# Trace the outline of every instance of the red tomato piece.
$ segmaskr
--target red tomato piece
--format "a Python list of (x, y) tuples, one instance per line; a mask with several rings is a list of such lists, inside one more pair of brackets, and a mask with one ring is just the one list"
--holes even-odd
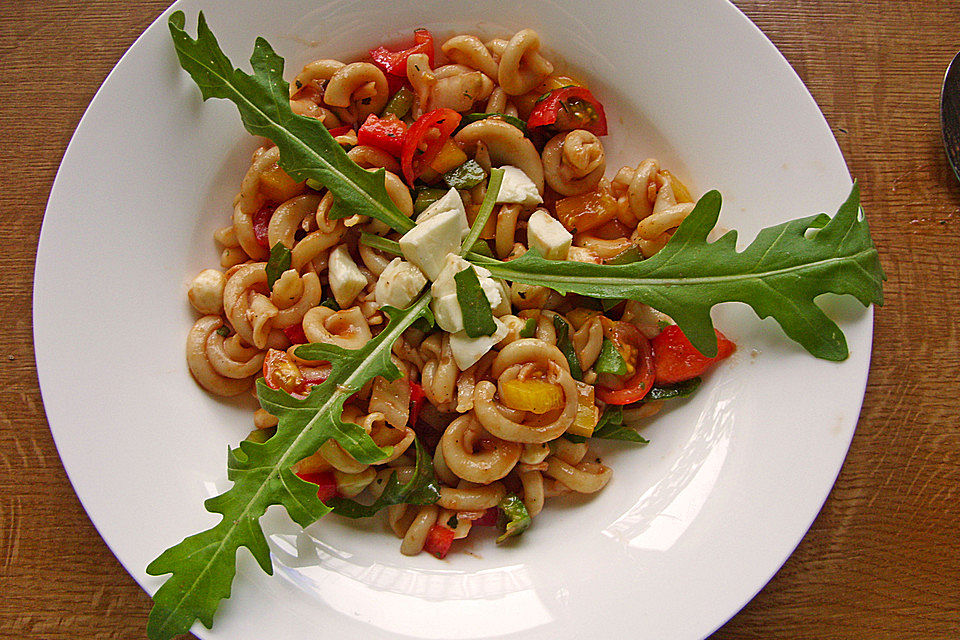
[(425, 400), (425, 393), (422, 386), (416, 382), (408, 380), (410, 391), (410, 408), (408, 424), (413, 427), (418, 423), (419, 416)]
[(253, 230), (256, 242), (263, 247), (269, 249), (268, 231), (269, 223), (276, 208), (274, 205), (264, 204), (258, 211), (254, 213), (252, 220)]
[(449, 108), (440, 108), (424, 114), (411, 125), (403, 139), (401, 158), (401, 166), (408, 185), (412, 187), (416, 179), (424, 170), (429, 163), (434, 159), (461, 121), (461, 115)]
[(265, 357), (262, 371), (265, 382), (270, 388), (282, 390), (288, 393), (294, 393), (299, 390), (303, 382), (302, 374), (297, 366), (285, 351), (274, 349), (269, 349)]
[(358, 131), (358, 144), (372, 146), (380, 149), (397, 158), (401, 156), (404, 138), (407, 130), (407, 125), (395, 115), (391, 114), (381, 119), (375, 114), (370, 114)]
[(299, 478), (305, 481), (318, 485), (318, 498), (325, 503), (338, 495), (338, 491), (335, 477), (333, 473), (329, 471), (305, 473), (295, 473)]
[(406, 71), (407, 59), (411, 55), (421, 53), (426, 54), (431, 68), (433, 68), (435, 59), (434, 42), (433, 36), (429, 30), (420, 28), (414, 31), (414, 46), (404, 50), (394, 52), (381, 45), (369, 52), (374, 63), (390, 75), (406, 78)]
[(308, 342), (303, 330), (302, 323), (299, 323), (283, 329), (284, 333), (293, 344), (303, 344)]
[(598, 136), (607, 135), (607, 124), (604, 108), (587, 88), (575, 86), (557, 88), (549, 93), (537, 103), (527, 120), (528, 129), (532, 130), (539, 127), (554, 126), (560, 130), (584, 129)]
[(658, 384), (673, 384), (694, 378), (704, 373), (717, 362), (730, 356), (736, 349), (736, 345), (720, 332), (715, 330), (718, 343), (718, 351), (715, 357), (709, 358), (698, 351), (690, 342), (677, 325), (669, 325), (652, 340), (655, 364), (655, 379)]
[[(596, 398), (608, 404), (617, 405), (624, 405), (639, 401), (650, 391), (654, 383), (654, 364), (653, 351), (649, 340), (630, 324), (623, 322), (618, 322), (616, 326), (615, 342), (622, 342), (625, 347), (636, 350), (637, 357), (634, 366), (634, 372), (621, 389), (613, 389), (599, 385), (595, 387)], [(625, 350), (618, 345), (622, 354)]]
[(448, 553), (454, 537), (454, 530), (439, 524), (434, 524), (429, 531), (424, 546), (424, 550), (442, 560)]

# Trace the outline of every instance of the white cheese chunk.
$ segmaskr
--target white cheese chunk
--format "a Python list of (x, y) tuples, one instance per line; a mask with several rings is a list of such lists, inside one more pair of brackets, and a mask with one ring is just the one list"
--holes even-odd
[(456, 293), (452, 293), (438, 297), (434, 297), (431, 303), (431, 308), (438, 326), (445, 331), (452, 333), (462, 331), (464, 327), (462, 313)]
[(377, 281), (374, 292), (377, 303), (381, 306), (391, 306), (401, 309), (408, 307), (421, 291), (427, 283), (427, 279), (416, 266), (398, 257), (392, 260), (383, 271)]
[(551, 260), (565, 260), (571, 247), (573, 236), (558, 220), (542, 209), (538, 209), (529, 218), (527, 230), (528, 245), (530, 249), (535, 249), (545, 258)]
[(504, 169), (504, 174), (497, 198), (496, 203), (513, 203), (520, 204), (525, 207), (531, 207), (543, 202), (535, 183), (519, 168), (507, 165), (499, 168)]
[(442, 270), (447, 254), (458, 250), (464, 235), (458, 211), (447, 210), (432, 216), (424, 222), (417, 222), (414, 228), (404, 234), (399, 241), (404, 258), (421, 269), (430, 280), (436, 280)]
[(464, 238), (469, 230), (469, 224), (463, 202), (459, 192), (455, 188), (451, 188), (445, 195), (426, 208), (417, 218), (416, 222), (419, 223), (425, 222), (436, 215), (448, 211), (453, 211), (457, 213), (457, 216)]
[[(443, 267), (438, 277), (434, 278), (431, 290), (434, 297), (438, 297), (450, 294), (455, 294), (456, 288), (454, 277), (457, 273), (471, 267), (471, 263), (454, 253), (450, 253), (444, 259)], [(491, 278), (491, 272), (484, 268), (479, 266), (474, 267), (482, 287), (484, 278)]]
[(328, 273), (330, 288), (338, 305), (342, 308), (348, 308), (357, 296), (367, 285), (367, 280), (351, 257), (345, 244), (341, 244), (330, 253), (328, 267)]
[(503, 339), (508, 334), (508, 327), (501, 321), (494, 319), (497, 329), (492, 335), (475, 338), (470, 338), (465, 332), (461, 331), (451, 334), (449, 343), (451, 351), (458, 368), (462, 371), (467, 369), (474, 364), (495, 345)]

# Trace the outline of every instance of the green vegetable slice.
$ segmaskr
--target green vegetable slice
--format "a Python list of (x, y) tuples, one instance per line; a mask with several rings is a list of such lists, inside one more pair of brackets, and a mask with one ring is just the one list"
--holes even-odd
[(604, 264), (611, 265), (615, 265), (631, 264), (640, 261), (644, 259), (642, 253), (639, 248), (635, 246), (632, 246), (624, 251), (609, 259), (604, 261)]
[(600, 352), (594, 365), (594, 370), (598, 373), (603, 373), (617, 375), (625, 375), (627, 372), (627, 365), (619, 351), (611, 340), (604, 338), (602, 344)]
[(474, 187), (482, 182), (486, 179), (486, 172), (475, 160), (470, 159), (459, 166), (444, 173), (443, 178), (445, 182), (449, 187), (459, 189), (469, 189)]
[(569, 337), (570, 326), (566, 320), (560, 314), (553, 314), (553, 321), (556, 333), (557, 341), (556, 345), (564, 355), (568, 362), (571, 374), (577, 381), (582, 380), (583, 376), (583, 372), (575, 349)]
[(292, 256), (292, 251), (286, 247), (283, 243), (277, 242), (271, 249), (265, 268), (268, 286), (271, 291), (275, 283), (282, 275), (286, 271), (290, 268)]
[(382, 117), (393, 115), (401, 119), (408, 113), (412, 106), (414, 101), (414, 94), (412, 90), (406, 87), (401, 87), (388, 101), (380, 115)]
[[(623, 406), (608, 405), (601, 416), (595, 429), (590, 437), (595, 438), (630, 442), (645, 446), (649, 441), (641, 436), (636, 430), (623, 424)], [(571, 442), (581, 443), (586, 441), (587, 437), (566, 433), (562, 436)]]
[(365, 505), (355, 500), (338, 497), (331, 498), (327, 503), (336, 514), (355, 519), (372, 516), (383, 508), (402, 503), (422, 505), (432, 504), (440, 498), (439, 485), (435, 476), (431, 457), (419, 439), (415, 439), (416, 460), (414, 474), (407, 483), (401, 484), (396, 471), (391, 474), (381, 495), (371, 504)]
[(464, 330), (469, 337), (474, 338), (492, 335), (496, 330), (496, 326), (489, 301), (481, 286), (475, 269), (471, 266), (455, 274), (454, 277), (456, 288), (457, 301), (463, 318)]
[(648, 401), (684, 398), (693, 394), (701, 386), (701, 378), (695, 376), (694, 378), (671, 385), (657, 386), (653, 387), (647, 395), (643, 399), (644, 402)]
[(208, 510), (223, 516), (219, 523), (210, 529), (191, 536), (164, 552), (146, 568), (149, 575), (172, 574), (154, 595), (154, 606), (148, 621), (148, 636), (153, 640), (167, 640), (188, 631), (196, 619), (209, 628), (220, 600), (229, 596), (236, 571), (236, 553), (240, 547), (247, 547), (265, 572), (272, 575), (270, 552), (258, 520), (270, 505), (283, 505), (292, 519), (304, 528), (331, 510), (318, 499), (315, 485), (299, 479), (290, 469), (294, 463), (314, 453), (325, 441), (333, 439), (360, 463), (371, 464), (383, 459), (390, 451), (379, 448), (360, 426), (341, 421), (343, 403), (377, 375), (393, 381), (402, 375), (390, 359), (392, 345), (411, 324), (426, 313), (431, 296), (427, 292), (406, 310), (384, 309), (391, 319), (385, 329), (359, 350), (348, 350), (322, 343), (299, 346), (296, 355), (308, 359), (321, 359), (332, 363), (329, 378), (303, 399), (269, 388), (261, 377), (256, 384), (261, 406), (279, 419), (277, 433), (263, 444), (245, 440), (228, 454), (228, 477), (234, 484), (228, 491), (205, 502)]
[(497, 537), (496, 543), (500, 544), (512, 537), (520, 536), (532, 524), (532, 520), (522, 500), (516, 494), (507, 494), (498, 505), (501, 511), (501, 520), (505, 528), (504, 533)]
[(444, 196), (448, 190), (425, 187), (417, 190), (414, 202), (414, 214), (418, 215), (427, 209), (431, 205)]
[(294, 114), (290, 106), (287, 82), (282, 78), (284, 61), (263, 38), (257, 38), (250, 61), (255, 74), (250, 75), (234, 67), (222, 51), (201, 12), (198, 18), (197, 38), (193, 39), (184, 31), (185, 15), (181, 10), (170, 15), (168, 23), (180, 64), (191, 76), (199, 87), (204, 100), (214, 97), (231, 100), (238, 108), (244, 125), (251, 134), (268, 138), (276, 144), (280, 151), (279, 165), (297, 181), (313, 179), (325, 186), (337, 197), (329, 218), (346, 217), (355, 213), (368, 215), (381, 221), (402, 233), (413, 227), (413, 222), (402, 213), (389, 197), (385, 187), (385, 173), (382, 168), (369, 173), (352, 161), (319, 120)]
[(536, 330), (537, 326), (537, 322), (535, 318), (527, 318), (523, 327), (519, 332), (519, 336), (522, 338), (530, 338), (534, 337)]
[(703, 196), (661, 251), (644, 261), (619, 266), (545, 260), (532, 250), (509, 263), (470, 256), (471, 261), (490, 270), (496, 277), (528, 284), (546, 286), (560, 292), (607, 299), (628, 298), (643, 302), (672, 317), (697, 349), (709, 357), (717, 354), (717, 343), (709, 310), (719, 302), (736, 301), (750, 305), (760, 318), (773, 317), (790, 337), (816, 357), (838, 361), (849, 356), (842, 330), (813, 301), (822, 293), (851, 294), (864, 305), (882, 305), (882, 284), (885, 277), (865, 219), (860, 216), (859, 189), (855, 183), (849, 196), (833, 218), (824, 213), (764, 228), (746, 249), (736, 250), (737, 231), (729, 231), (716, 241), (708, 242), (706, 237), (717, 223), (721, 202), (720, 194), (714, 190)]

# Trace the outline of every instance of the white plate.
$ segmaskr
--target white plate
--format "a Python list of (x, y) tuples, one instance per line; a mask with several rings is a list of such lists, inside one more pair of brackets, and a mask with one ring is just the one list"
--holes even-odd
[[(836, 477), (855, 427), (868, 371), (873, 315), (847, 299), (827, 301), (850, 341), (851, 358), (840, 364), (818, 361), (782, 336), (778, 327), (733, 304), (717, 309), (718, 324), (741, 346), (734, 359), (710, 376), (703, 391), (649, 426), (647, 448), (610, 447), (605, 459), (616, 471), (610, 486), (592, 499), (549, 506), (518, 544), (497, 548), (488, 539), (446, 559), (400, 556), (396, 539), (374, 526), (353, 528), (330, 517), (301, 534), (279, 513), (266, 518), (277, 563), (276, 577), (265, 577), (243, 551), (233, 597), (221, 605), (214, 631), (196, 630), (209, 639), (412, 637), (445, 638), (700, 637), (724, 623), (767, 582), (806, 532)], [(217, 262), (211, 232), (225, 223), (252, 145), (231, 105), (220, 100), (201, 104), (198, 90), (177, 64), (163, 14), (124, 56), (94, 99), (68, 148), (51, 194), (38, 250), (34, 304), (36, 355), (47, 415), (69, 478), (101, 534), (133, 577), (151, 594), (162, 581), (145, 575), (144, 566), (163, 550), (216, 521), (202, 506), (203, 499), (225, 488), (225, 453), (251, 426), (250, 408), (220, 403), (194, 385), (184, 363), (184, 337), (194, 318), (184, 294), (194, 273)], [(277, 1), (182, 1), (191, 34), (201, 7), (233, 62), (246, 65), (256, 35), (264, 35), (288, 61), (287, 77), (317, 55), (346, 57), (419, 26), (507, 34), (524, 25), (538, 29), (546, 45), (588, 76), (611, 116), (610, 167), (656, 155), (699, 192), (717, 187), (726, 197), (721, 224), (751, 237), (762, 226), (839, 207), (851, 184), (844, 162), (823, 116), (795, 74), (767, 39), (731, 5), (720, 0), (675, 2), (598, 0), (576, 6), (549, 0), (393, 2), (380, 8), (357, 1)]]

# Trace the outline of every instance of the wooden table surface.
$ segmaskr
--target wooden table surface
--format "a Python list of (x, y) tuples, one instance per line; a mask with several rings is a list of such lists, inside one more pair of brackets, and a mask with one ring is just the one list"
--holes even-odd
[[(945, 67), (960, 46), (960, 0), (746, 0), (735, 3), (767, 34), (799, 73), (825, 114), (852, 172), (862, 183), (864, 204), (887, 275), (886, 305), (876, 313), (873, 362), (860, 421), (841, 475), (813, 527), (779, 573), (740, 613), (715, 634), (717, 638), (960, 638), (960, 327), (955, 310), (960, 308), (960, 187), (945, 161), (939, 132), (938, 95)], [(0, 155), (1, 271), (11, 277), (0, 293), (3, 331), (0, 336), (0, 637), (57, 640), (85, 638), (143, 638), (150, 601), (114, 558), (82, 509), (66, 477), (46, 423), (35, 371), (30, 312), (35, 251), (46, 201), (62, 154), (87, 104), (120, 55), (168, 4), (165, 0), (0, 0), (0, 116), (7, 151)]]

